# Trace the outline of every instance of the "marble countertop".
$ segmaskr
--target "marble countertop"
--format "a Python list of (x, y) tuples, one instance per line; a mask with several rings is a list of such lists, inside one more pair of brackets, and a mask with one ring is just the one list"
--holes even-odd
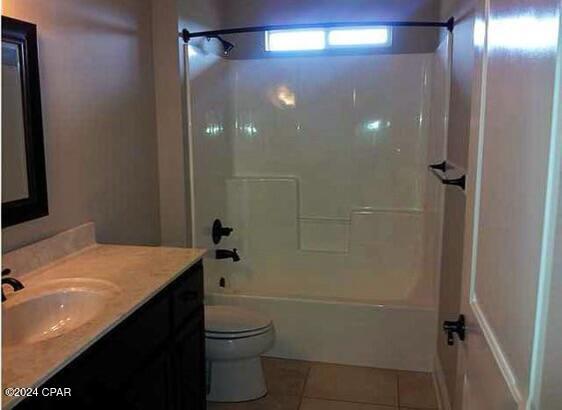
[[(54, 338), (31, 344), (24, 344), (2, 347), (2, 387), (38, 387), (53, 375), (170, 283), (181, 273), (201, 259), (206, 250), (163, 247), (129, 246), (94, 244), (18, 277), (27, 286), (55, 279), (78, 278), (99, 279), (111, 282), (121, 290), (118, 294), (110, 298), (100, 314), (82, 326)], [(9, 398), (3, 395), (2, 408), (10, 408), (17, 403), (18, 398)], [(7, 292), (8, 299), (11, 292)]]

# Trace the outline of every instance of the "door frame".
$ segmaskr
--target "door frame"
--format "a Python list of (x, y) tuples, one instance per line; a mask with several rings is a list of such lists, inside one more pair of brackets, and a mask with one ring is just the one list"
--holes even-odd
[(542, 379), (544, 363), (548, 359), (545, 355), (545, 348), (548, 336), (546, 331), (549, 324), (549, 307), (551, 299), (557, 296), (551, 293), (551, 286), (554, 269), (553, 265), (556, 240), (556, 235), (560, 203), (559, 197), (562, 181), (561, 173), (562, 168), (562, 70), (562, 14), (559, 19), (558, 46), (556, 64), (556, 74), (554, 86), (553, 107), (550, 149), (548, 163), (548, 176), (545, 209), (545, 219), (542, 240), (541, 261), (537, 302), (537, 313), (535, 321), (529, 397), (526, 410), (540, 409), (540, 399), (543, 377)]

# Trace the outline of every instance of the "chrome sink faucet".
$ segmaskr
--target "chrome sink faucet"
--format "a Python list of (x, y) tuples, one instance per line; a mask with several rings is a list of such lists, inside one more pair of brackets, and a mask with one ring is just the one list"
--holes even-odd
[(16, 292), (23, 289), (24, 285), (18, 280), (14, 278), (10, 277), (4, 277), (11, 273), (11, 269), (3, 269), (1, 274), (2, 276), (1, 282), (2, 288), (2, 302), (6, 301), (7, 299), (4, 293), (4, 292), (3, 288), (4, 284), (10, 285), (13, 289)]

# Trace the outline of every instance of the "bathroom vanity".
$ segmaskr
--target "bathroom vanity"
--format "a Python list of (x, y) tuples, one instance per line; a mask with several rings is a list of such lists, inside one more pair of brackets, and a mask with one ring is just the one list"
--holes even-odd
[(18, 405), (16, 409), (97, 409), (117, 406), (124, 409), (205, 409), (205, 375), (203, 297), (203, 276), (202, 263), (198, 262), (152, 298), (140, 308), (39, 387), (39, 396), (43, 388), (71, 388), (71, 397), (57, 397), (29, 397)]
[[(114, 407), (130, 409), (206, 409), (205, 351), (205, 336), (203, 298), (203, 250), (159, 247), (102, 245), (94, 243), (18, 277), (26, 287), (17, 293), (6, 291), (7, 300), (3, 305), (3, 388), (26, 388), (27, 397), (9, 397), (3, 392), (3, 408), (31, 409), (96, 409)], [(4, 256), (4, 264), (17, 272), (20, 261), (37, 260), (43, 256), (27, 255)], [(34, 251), (42, 253), (45, 246), (41, 244)], [(52, 391), (55, 396), (43, 397), (43, 393)], [(63, 393), (70, 388), (70, 398)], [(54, 387), (61, 390), (43, 390)], [(58, 253), (50, 248), (49, 254)]]

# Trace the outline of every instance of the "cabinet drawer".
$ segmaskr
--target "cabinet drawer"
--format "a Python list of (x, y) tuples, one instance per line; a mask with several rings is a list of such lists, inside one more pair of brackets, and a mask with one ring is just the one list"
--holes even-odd
[(198, 263), (186, 272), (178, 279), (173, 287), (172, 293), (173, 297), (173, 316), (174, 328), (178, 328), (196, 311), (202, 306), (204, 296), (203, 273), (202, 263)]

